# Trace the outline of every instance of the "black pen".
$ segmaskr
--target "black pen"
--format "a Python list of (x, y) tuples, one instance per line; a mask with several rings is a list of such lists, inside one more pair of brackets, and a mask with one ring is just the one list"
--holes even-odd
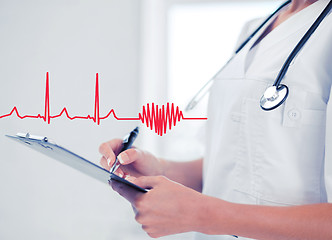
[[(129, 133), (129, 135), (124, 138), (122, 143), (122, 147), (119, 153), (119, 154), (124, 151), (130, 148), (132, 148), (131, 147), (139, 133), (139, 127), (137, 127)], [(113, 173), (117, 170), (120, 165), (117, 157), (110, 171), (112, 173)]]

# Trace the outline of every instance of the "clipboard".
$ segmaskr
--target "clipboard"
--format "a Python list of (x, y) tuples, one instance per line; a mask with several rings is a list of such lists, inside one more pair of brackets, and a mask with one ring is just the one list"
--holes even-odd
[(31, 148), (58, 161), (63, 163), (95, 179), (107, 184), (111, 181), (115, 181), (120, 184), (124, 184), (129, 187), (140, 192), (144, 193), (149, 191), (136, 185), (114, 174), (80, 156), (61, 146), (56, 144), (55, 142), (51, 140), (46, 137), (35, 136), (28, 133), (26, 134), (18, 133), (16, 136), (6, 135), (5, 136), (13, 140)]

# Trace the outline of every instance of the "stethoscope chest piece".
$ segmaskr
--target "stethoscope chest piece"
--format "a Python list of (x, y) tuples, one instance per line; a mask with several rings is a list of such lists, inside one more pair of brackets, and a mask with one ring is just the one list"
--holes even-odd
[[(332, 0), (330, 0), (326, 7), (307, 31), (292, 51), (286, 60), (281, 69), (272, 87), (267, 88), (264, 94), (260, 100), (260, 105), (263, 110), (267, 111), (272, 110), (278, 107), (284, 103), (288, 95), (289, 90), (286, 85), (280, 84), (282, 80), (286, 74), (290, 65), (299, 52), (315, 31), (323, 20), (330, 12), (332, 8)], [(215, 76), (206, 83), (194, 97), (187, 106), (186, 110), (191, 110), (203, 97), (209, 90), (212, 85), (213, 81), (217, 76), (224, 68), (222, 68)], [(273, 13), (251, 34), (240, 46), (235, 52), (235, 55), (242, 50), (248, 43), (268, 22), (274, 16), (285, 6), (293, 1), (289, 0), (283, 4)]]
[(288, 95), (289, 90), (287, 86), (282, 84), (281, 83), (278, 87), (276, 86), (272, 86), (266, 89), (266, 90), (260, 100), (260, 105), (263, 110), (267, 111), (272, 110), (280, 106), (286, 99)]

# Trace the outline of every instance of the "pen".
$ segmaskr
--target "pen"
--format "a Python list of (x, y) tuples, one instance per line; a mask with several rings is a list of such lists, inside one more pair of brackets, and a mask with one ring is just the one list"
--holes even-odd
[[(139, 133), (139, 127), (137, 127), (129, 133), (129, 135), (124, 138), (122, 143), (122, 147), (120, 151), (120, 153), (130, 148), (134, 142), (136, 138)], [(119, 163), (118, 165), (118, 159), (116, 156), (116, 159), (112, 167), (110, 172), (112, 173), (116, 171), (120, 165)]]

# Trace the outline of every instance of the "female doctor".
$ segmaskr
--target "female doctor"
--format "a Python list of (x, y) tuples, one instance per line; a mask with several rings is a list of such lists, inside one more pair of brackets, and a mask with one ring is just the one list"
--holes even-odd
[[(124, 175), (134, 183), (144, 188), (152, 188), (148, 193), (131, 196), (123, 189), (115, 186), (114, 189), (131, 202), (136, 214), (136, 220), (151, 237), (159, 237), (177, 233), (193, 231), (198, 232), (195, 239), (235, 239), (233, 235), (239, 236), (239, 239), (332, 239), (332, 204), (328, 203), (327, 184), (324, 177), (324, 161), (332, 161), (332, 143), (325, 143), (326, 131), (326, 115), (328, 108), (332, 109), (332, 104), (327, 104), (331, 94), (332, 72), (332, 14), (328, 12), (317, 28), (297, 54), (290, 62), (286, 73), (276, 88), (284, 90), (279, 95), (288, 97), (270, 111), (264, 111), (264, 97), (271, 100), (278, 97), (276, 93), (267, 93), (261, 97), (267, 87), (273, 84), (286, 60), (304, 35), (330, 2), (329, 0), (294, 0), (289, 3), (285, 3), (246, 43), (214, 79), (210, 94), (206, 149), (205, 158), (186, 162), (173, 162), (158, 158), (145, 151), (138, 149), (130, 149), (117, 156), (122, 165), (118, 171), (119, 176)], [(109, 170), (118, 154), (122, 141), (115, 139), (100, 145), (101, 165)], [(242, 42), (263, 22), (260, 20), (251, 22), (245, 27), (242, 36)]]

